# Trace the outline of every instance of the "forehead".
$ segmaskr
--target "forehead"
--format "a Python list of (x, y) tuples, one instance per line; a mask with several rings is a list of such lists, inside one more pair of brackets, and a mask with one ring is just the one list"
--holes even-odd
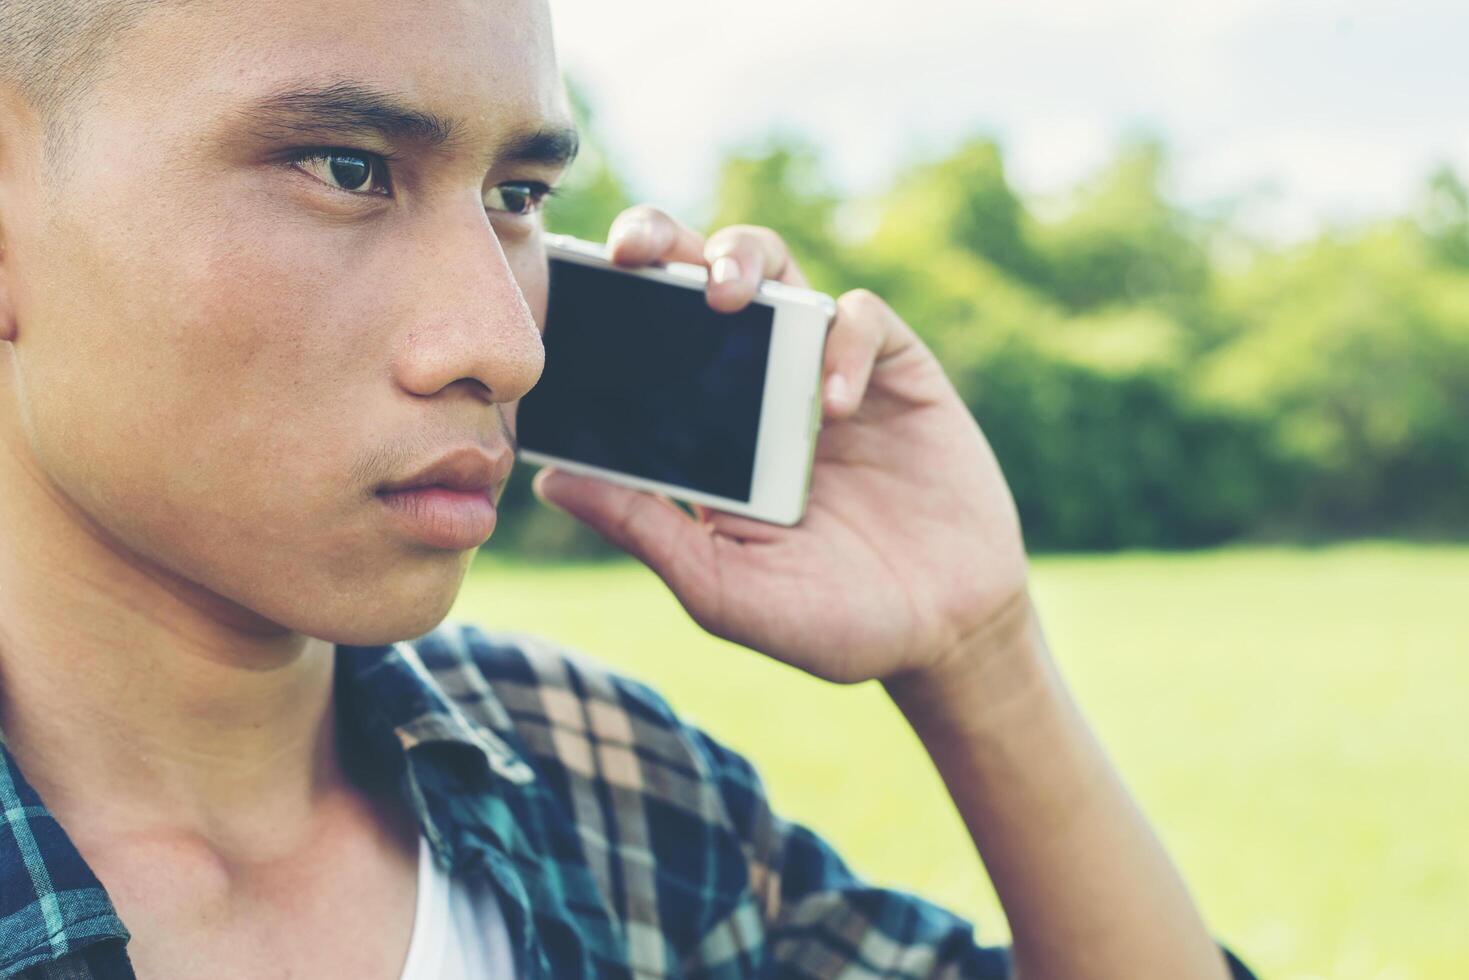
[(278, 90), (287, 82), (346, 83), (397, 93), (406, 104), (462, 122), (471, 133), (499, 134), (502, 130), (570, 120), (555, 58), (549, 11), (545, 0), (240, 0), (192, 0), (161, 5), (121, 41), (111, 98), (179, 113), (197, 109), (201, 114), (244, 104)]

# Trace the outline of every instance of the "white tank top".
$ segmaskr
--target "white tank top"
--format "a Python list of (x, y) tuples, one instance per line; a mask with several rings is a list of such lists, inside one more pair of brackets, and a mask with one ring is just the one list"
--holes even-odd
[(417, 901), (412, 934), (401, 980), (513, 980), (514, 968), (511, 942), (497, 897), (487, 879), (472, 880), (454, 879), (436, 862), (425, 837), (420, 835)]

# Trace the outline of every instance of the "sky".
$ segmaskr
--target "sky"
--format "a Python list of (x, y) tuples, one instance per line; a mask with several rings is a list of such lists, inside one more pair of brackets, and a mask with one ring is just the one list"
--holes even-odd
[(1469, 176), (1469, 3), (1464, 0), (870, 0), (746, 0), (716, 4), (698, 0), (551, 0), (559, 63), (590, 98), (601, 143), (643, 200), (662, 205), (693, 224), (703, 222), (719, 156), (783, 127), (820, 145), (834, 184), (848, 196), (878, 190), (909, 161), (942, 154), (966, 134), (983, 133), (1000, 139), (1013, 183), (1029, 195), (1055, 198), (1096, 170), (1130, 133), (1162, 136), (1172, 149), (1171, 194), (1184, 205), (1228, 209), (1252, 232), (1282, 240), (1412, 207), (1430, 170), (1447, 162)]

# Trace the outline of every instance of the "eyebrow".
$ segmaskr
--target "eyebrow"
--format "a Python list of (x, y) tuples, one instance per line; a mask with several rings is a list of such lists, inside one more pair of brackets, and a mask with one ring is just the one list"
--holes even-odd
[[(342, 82), (319, 86), (287, 89), (268, 96), (241, 111), (258, 134), (274, 138), (330, 132), (347, 133), (374, 132), (389, 140), (415, 142), (438, 148), (461, 140), (464, 128), (458, 121), (416, 108), (391, 93), (355, 83)], [(493, 153), (497, 163), (540, 164), (565, 168), (575, 159), (581, 145), (578, 131), (571, 125), (548, 121), (533, 129), (516, 131), (498, 140)]]
[(495, 155), (497, 160), (512, 163), (539, 164), (564, 167), (570, 164), (579, 153), (580, 139), (577, 129), (557, 124), (543, 127), (531, 132), (514, 134), (501, 141)]

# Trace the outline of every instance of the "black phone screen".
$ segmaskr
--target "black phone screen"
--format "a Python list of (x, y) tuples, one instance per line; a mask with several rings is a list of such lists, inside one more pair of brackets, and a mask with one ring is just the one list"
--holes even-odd
[(774, 316), (773, 308), (755, 301), (733, 314), (709, 309), (703, 292), (554, 258), (549, 259), (550, 287), (544, 337), (546, 366), (537, 385), (522, 398), (517, 413), (517, 438), (522, 448), (740, 501), (749, 502)]

